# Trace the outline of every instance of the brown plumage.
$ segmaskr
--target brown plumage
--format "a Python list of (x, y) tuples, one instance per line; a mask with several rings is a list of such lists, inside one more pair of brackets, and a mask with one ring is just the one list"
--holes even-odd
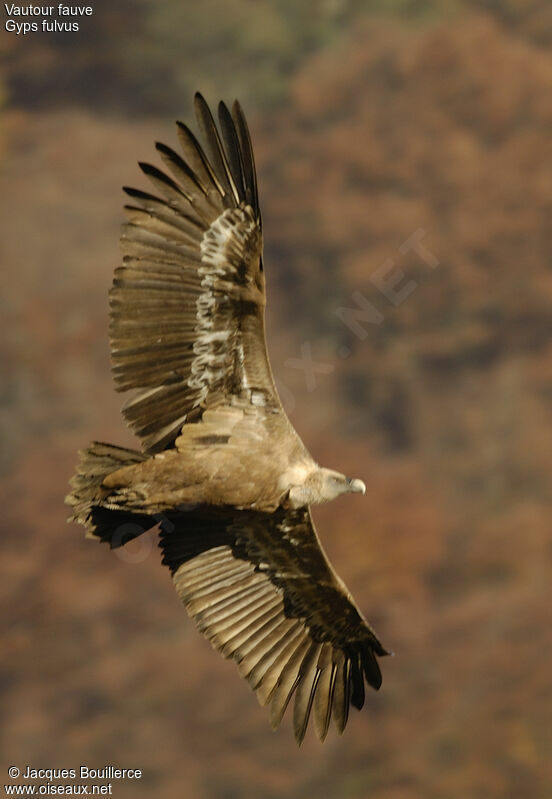
[(196, 113), (205, 145), (205, 150), (185, 124), (177, 123), (183, 157), (161, 143), (156, 146), (171, 176), (150, 165), (140, 165), (158, 193), (125, 189), (133, 202), (125, 207), (128, 220), (122, 231), (123, 264), (116, 269), (111, 294), (110, 340), (116, 389), (137, 391), (122, 412), (142, 443), (142, 453), (96, 442), (83, 452), (67, 503), (73, 507), (72, 519), (84, 525), (88, 536), (119, 546), (160, 522), (163, 562), (170, 567), (177, 592), (200, 629), (225, 657), (232, 657), (262, 703), (269, 705), (272, 727), (277, 727), (292, 696), (295, 738), (302, 742), (311, 715), (318, 738), (324, 741), (331, 718), (339, 733), (344, 731), (350, 704), (360, 709), (364, 702), (364, 681), (378, 690), (382, 679), (376, 657), (387, 654), (325, 556), (313, 526), (308, 505), (329, 500), (345, 492), (365, 492), (364, 484), (315, 463), (284, 413), (273, 380), (265, 345), (265, 285), (262, 256), (262, 231), (253, 154), (246, 122), (239, 104), (219, 106), (220, 133), (203, 98), (197, 94)]

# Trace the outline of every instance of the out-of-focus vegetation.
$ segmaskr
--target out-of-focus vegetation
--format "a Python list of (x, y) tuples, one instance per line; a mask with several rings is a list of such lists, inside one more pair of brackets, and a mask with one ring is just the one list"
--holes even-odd
[[(552, 21), (549, 3), (536, 0), (422, 2), (263, 2), (149, 3), (120, 1), (97, 6), (82, 36), (5, 38), (6, 146), (1, 180), (9, 211), (0, 216), (4, 268), (2, 357), (2, 553), (4, 596), (0, 683), (3, 695), (6, 765), (71, 768), (82, 764), (143, 768), (143, 781), (115, 785), (119, 797), (290, 798), (312, 795), (357, 799), (548, 799), (552, 792), (550, 583), (551, 579), (552, 378), (550, 269), (552, 192)], [(354, 713), (344, 737), (295, 749), (289, 725), (275, 736), (249, 690), (189, 624), (153, 547), (121, 559), (65, 525), (62, 499), (80, 447), (93, 438), (131, 444), (110, 379), (107, 339), (107, 291), (116, 262), (122, 183), (147, 187), (134, 162), (154, 158), (152, 141), (176, 139), (165, 117), (187, 107), (196, 87), (211, 99), (241, 97), (248, 112), (258, 161), (266, 243), (269, 350), (291, 418), (319, 461), (365, 479), (367, 497), (337, 501), (315, 511), (324, 547), (395, 658), (383, 661), (384, 685), (361, 714)], [(404, 273), (396, 288), (417, 284), (397, 306), (376, 288), (378, 270), (390, 260)], [(296, 357), (309, 341), (314, 359), (332, 366), (309, 392), (303, 372), (285, 365)], [(372, 318), (348, 326), (335, 312), (358, 306), (359, 297)], [(435, 264), (405, 243), (418, 231)]]
[(25, 37), (5, 37), (11, 61), (8, 71), (12, 102), (17, 105), (48, 108), (73, 104), (100, 108), (115, 113), (161, 113), (188, 106), (188, 97), (199, 87), (208, 94), (234, 95), (262, 110), (285, 100), (291, 78), (314, 52), (331, 50), (348, 38), (350, 32), (370, 19), (385, 19), (416, 27), (459, 19), (473, 9), (485, 12), (516, 35), (546, 46), (551, 42), (552, 12), (548, 0), (441, 0), (307, 0), (298, 4), (295, 0), (206, 0), (201, 3), (175, 3), (171, 0), (119, 0), (115, 3), (96, 3), (93, 16), (82, 20), (78, 35), (30, 33)]

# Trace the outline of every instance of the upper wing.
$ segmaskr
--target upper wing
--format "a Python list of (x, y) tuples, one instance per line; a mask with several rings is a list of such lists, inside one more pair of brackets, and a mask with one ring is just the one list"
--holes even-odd
[(177, 591), (199, 628), (222, 654), (235, 660), (242, 675), (256, 692), (261, 704), (270, 703), (270, 718), (274, 728), (279, 725), (291, 696), (295, 691), (294, 730), (297, 742), (301, 744), (312, 711), (316, 733), (320, 740), (325, 739), (331, 716), (340, 734), (346, 725), (350, 703), (359, 709), (363, 706), (365, 693), (364, 680), (377, 689), (381, 686), (381, 673), (375, 656), (388, 654), (359, 611), (344, 585), (332, 569), (320, 546), (308, 508), (291, 511), (280, 508), (274, 513), (196, 508), (165, 523), (161, 539), (165, 562), (171, 569)]
[(262, 261), (262, 236), (253, 153), (244, 114), (236, 101), (231, 114), (223, 103), (219, 107), (220, 135), (205, 100), (198, 94), (195, 99), (196, 113), (206, 146), (206, 153), (188, 127), (178, 122), (178, 132), (184, 158), (162, 144), (155, 145), (173, 177), (148, 164), (139, 164), (160, 195), (125, 188), (134, 202), (124, 208), (129, 218), (122, 231), (123, 265), (116, 269), (112, 290), (110, 335), (113, 370), (117, 390), (139, 389), (122, 411), (146, 450), (158, 450), (173, 440), (192, 410), (238, 395), (256, 404), (280, 406), (266, 353), (264, 326), (265, 285)]

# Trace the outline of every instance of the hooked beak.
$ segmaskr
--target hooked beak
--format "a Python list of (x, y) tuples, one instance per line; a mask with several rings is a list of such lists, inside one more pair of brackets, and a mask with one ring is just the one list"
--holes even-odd
[(363, 481), (359, 479), (352, 479), (348, 478), (348, 491), (352, 493), (360, 493), (364, 495), (366, 491), (366, 487)]

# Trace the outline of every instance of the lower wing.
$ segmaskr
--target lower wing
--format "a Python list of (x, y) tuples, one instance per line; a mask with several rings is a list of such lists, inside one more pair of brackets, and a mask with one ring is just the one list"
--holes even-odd
[(261, 704), (270, 706), (270, 719), (274, 729), (279, 725), (290, 699), (295, 695), (293, 716), (295, 739), (301, 744), (312, 714), (317, 737), (325, 740), (331, 718), (339, 733), (343, 733), (351, 704), (359, 709), (364, 705), (365, 681), (377, 690), (381, 684), (381, 674), (376, 657), (388, 654), (358, 609), (344, 585), (332, 569), (322, 549), (307, 508), (290, 511), (280, 508), (274, 514), (198, 507), (165, 522), (161, 538), (165, 564), (170, 567), (177, 592), (199, 628), (223, 656), (235, 660), (241, 674), (255, 691)]

